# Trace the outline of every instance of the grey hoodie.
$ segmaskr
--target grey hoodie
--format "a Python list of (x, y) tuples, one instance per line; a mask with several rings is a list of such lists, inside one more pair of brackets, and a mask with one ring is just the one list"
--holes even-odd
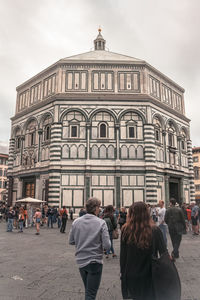
[(83, 216), (76, 219), (73, 223), (70, 231), (69, 238), (69, 244), (75, 245), (76, 249), (76, 261), (80, 268), (85, 266), (92, 262), (103, 263), (103, 249), (110, 250), (111, 244), (107, 226), (105, 221), (92, 214), (87, 214)]

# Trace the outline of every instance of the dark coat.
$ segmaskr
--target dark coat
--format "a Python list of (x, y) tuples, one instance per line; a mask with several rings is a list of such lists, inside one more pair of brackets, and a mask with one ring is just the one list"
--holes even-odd
[[(139, 249), (135, 244), (130, 245), (121, 239), (120, 264), (121, 276), (121, 280), (122, 294), (124, 299), (149, 300), (155, 300), (153, 289), (152, 282), (152, 272), (151, 265), (153, 250), (152, 245), (147, 249)], [(158, 251), (160, 255), (166, 252), (166, 248), (161, 230), (157, 227), (153, 227), (152, 234), (152, 239), (154, 239), (155, 247), (157, 253)]]
[(168, 226), (170, 232), (171, 231), (178, 233), (176, 234), (181, 234), (185, 233), (186, 229), (185, 220), (184, 215), (182, 209), (178, 207), (172, 206), (166, 210), (165, 217), (165, 221)]

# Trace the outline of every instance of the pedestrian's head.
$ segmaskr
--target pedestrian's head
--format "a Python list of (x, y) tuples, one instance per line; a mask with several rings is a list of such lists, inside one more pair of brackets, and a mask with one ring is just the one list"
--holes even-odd
[(36, 211), (40, 211), (40, 208), (37, 208)]
[(92, 197), (88, 199), (86, 203), (86, 209), (87, 213), (92, 214), (97, 214), (97, 209), (99, 209), (101, 204), (101, 201), (94, 197)]
[(171, 205), (175, 206), (176, 202), (176, 199), (175, 198), (171, 198), (170, 201)]
[(113, 214), (114, 210), (114, 207), (111, 205), (109, 205), (105, 207), (104, 212), (106, 214)]
[(128, 216), (126, 224), (122, 227), (122, 238), (128, 242), (130, 244), (134, 244), (139, 248), (143, 248), (141, 249), (147, 248), (150, 246), (152, 235), (152, 229), (153, 223), (151, 219), (148, 207), (144, 202), (136, 202), (129, 207)]
[(195, 201), (191, 201), (190, 203), (192, 207), (195, 206), (196, 202)]
[(163, 200), (159, 200), (159, 207), (162, 208), (164, 207), (164, 201)]
[(67, 207), (63, 206), (63, 210), (64, 209)]

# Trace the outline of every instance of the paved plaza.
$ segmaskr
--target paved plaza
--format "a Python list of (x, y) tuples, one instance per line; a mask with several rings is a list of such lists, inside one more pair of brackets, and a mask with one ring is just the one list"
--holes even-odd
[[(84, 289), (75, 260), (74, 254), (75, 250), (73, 246), (68, 245), (68, 235), (71, 225), (70, 220), (67, 225), (67, 230), (66, 234), (61, 234), (57, 228), (52, 229), (42, 228), (40, 236), (35, 236), (35, 228), (24, 229), (24, 233), (18, 233), (16, 229), (11, 233), (6, 233), (6, 223), (0, 223), (0, 300), (34, 300), (38, 299), (45, 300), (84, 299)], [(182, 299), (187, 300), (200, 300), (200, 236), (194, 237), (189, 233), (183, 237), (180, 251), (181, 257), (176, 263), (178, 268), (182, 283)], [(122, 299), (121, 295), (119, 273), (119, 240), (115, 240), (114, 245), (118, 259), (109, 258), (108, 260), (104, 259), (104, 264), (102, 280), (97, 299), (109, 299), (118, 300)], [(172, 245), (169, 241), (169, 249)]]

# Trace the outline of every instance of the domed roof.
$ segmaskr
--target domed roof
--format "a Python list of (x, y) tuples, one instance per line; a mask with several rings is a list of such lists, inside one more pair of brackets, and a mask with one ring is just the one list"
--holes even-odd
[(68, 57), (67, 57), (61, 60), (68, 61), (74, 60), (76, 61), (80, 60), (85, 61), (113, 61), (130, 62), (134, 62), (138, 61), (142, 62), (142, 61), (136, 58), (129, 56), (116, 53), (104, 50), (93, 50), (95, 51), (91, 51), (84, 53)]
[(97, 37), (94, 41), (94, 49), (95, 50), (84, 53), (76, 55), (75, 55), (61, 59), (61, 61), (67, 61), (65, 62), (72, 61), (80, 61), (97, 62), (145, 62), (141, 60), (130, 56), (125, 55), (112, 52), (105, 50), (105, 44), (106, 42), (103, 37), (101, 33), (101, 29), (98, 29), (99, 33)]

